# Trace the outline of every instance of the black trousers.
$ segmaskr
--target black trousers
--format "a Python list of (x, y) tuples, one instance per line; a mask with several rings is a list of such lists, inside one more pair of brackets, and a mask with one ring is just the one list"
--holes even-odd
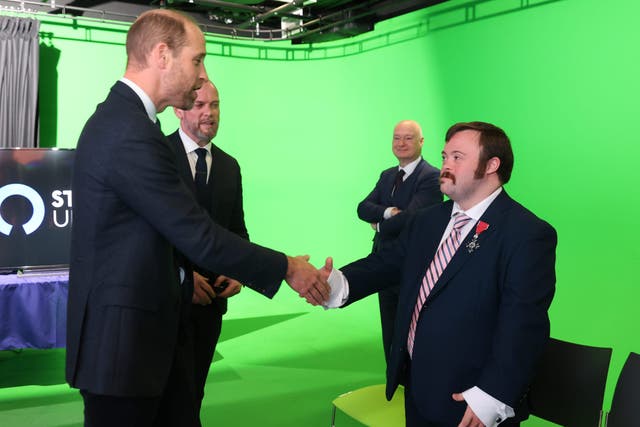
[(393, 339), (399, 294), (400, 286), (398, 285), (379, 291), (378, 295), (380, 312), (382, 335), (383, 345), (385, 357), (385, 360), (388, 364), (390, 350)]
[(129, 397), (100, 395), (91, 393), (86, 390), (80, 390), (84, 401), (84, 427), (163, 427), (192, 426), (195, 422), (194, 395), (192, 359), (190, 345), (185, 339), (181, 339), (176, 348), (174, 359), (168, 380), (162, 394), (156, 397)]
[(215, 351), (216, 346), (221, 332), (223, 311), (215, 300), (211, 305), (203, 306), (193, 304), (191, 308), (190, 325), (193, 337), (192, 342), (193, 366), (194, 372), (195, 412), (196, 420), (194, 426), (199, 427), (202, 425), (200, 419), (200, 413), (202, 401), (204, 397), (204, 390), (209, 370)]

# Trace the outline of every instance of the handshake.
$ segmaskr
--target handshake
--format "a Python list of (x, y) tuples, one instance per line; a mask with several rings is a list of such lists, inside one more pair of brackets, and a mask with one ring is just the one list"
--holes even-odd
[(332, 289), (328, 282), (329, 276), (333, 268), (333, 261), (331, 257), (326, 258), (325, 265), (318, 269), (308, 262), (309, 255), (292, 257), (287, 256), (288, 262), (288, 266), (285, 280), (289, 285), (294, 290), (309, 303), (315, 306), (320, 305), (326, 306), (330, 298)]

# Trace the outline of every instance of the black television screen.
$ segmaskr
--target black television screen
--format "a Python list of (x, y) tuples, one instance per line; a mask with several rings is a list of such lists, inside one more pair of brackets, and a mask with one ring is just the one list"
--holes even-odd
[(25, 269), (64, 267), (68, 266), (72, 217), (71, 178), (74, 154), (74, 150), (58, 149), (35, 149), (14, 148), (0, 150), (0, 272), (14, 272)]

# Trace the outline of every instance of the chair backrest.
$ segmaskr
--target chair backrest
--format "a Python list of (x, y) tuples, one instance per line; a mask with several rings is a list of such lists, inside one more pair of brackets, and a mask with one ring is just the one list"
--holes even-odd
[(600, 423), (607, 375), (612, 352), (611, 348), (594, 347), (577, 344), (551, 338), (546, 347), (528, 393), (528, 404), (531, 414), (565, 427), (599, 427)]
[(618, 378), (614, 393), (610, 411), (607, 417), (606, 427), (635, 427), (640, 426), (640, 412), (638, 412), (638, 403), (640, 399), (640, 355), (632, 352), (629, 355)]

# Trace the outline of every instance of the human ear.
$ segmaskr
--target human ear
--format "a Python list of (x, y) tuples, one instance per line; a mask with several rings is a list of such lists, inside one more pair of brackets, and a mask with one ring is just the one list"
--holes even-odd
[(495, 173), (496, 173), (499, 168), (501, 163), (499, 158), (497, 157), (492, 157), (492, 158), (488, 160), (485, 172), (486, 174)]
[(171, 54), (170, 50), (165, 43), (159, 43), (152, 49), (152, 54), (154, 61), (160, 69), (165, 69), (168, 67), (169, 61)]

